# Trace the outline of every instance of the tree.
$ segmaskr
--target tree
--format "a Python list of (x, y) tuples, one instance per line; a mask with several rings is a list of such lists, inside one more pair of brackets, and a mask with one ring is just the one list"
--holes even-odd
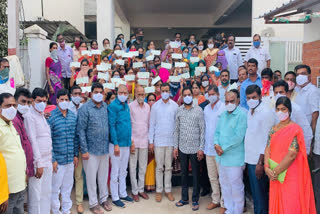
[(8, 20), (6, 12), (7, 10), (7, 0), (0, 0), (0, 57), (3, 57), (8, 55)]

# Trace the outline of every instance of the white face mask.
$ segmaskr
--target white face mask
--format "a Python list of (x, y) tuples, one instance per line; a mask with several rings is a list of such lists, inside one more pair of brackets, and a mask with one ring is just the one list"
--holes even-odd
[(297, 84), (301, 86), (305, 84), (307, 81), (308, 83), (308, 76), (306, 75), (298, 75), (296, 79)]
[(98, 94), (93, 94), (92, 99), (97, 102), (99, 103), (102, 102), (103, 98), (103, 95), (100, 93), (96, 93)]
[(202, 84), (203, 87), (205, 87), (209, 85), (209, 81), (203, 81)]
[(73, 97), (71, 98), (73, 102), (77, 105), (79, 105), (81, 101), (81, 97), (77, 96), (75, 97)]
[(208, 99), (211, 104), (215, 103), (218, 99), (218, 97), (216, 95), (212, 95), (208, 97)]
[(211, 49), (213, 49), (214, 45), (215, 44), (208, 44), (208, 48)]
[(137, 101), (139, 104), (144, 103), (144, 98), (142, 97), (137, 97)]
[(190, 105), (191, 104), (193, 100), (192, 96), (187, 96), (183, 98), (183, 100), (186, 105)]
[(162, 95), (161, 96), (163, 100), (167, 100), (169, 97), (170, 96), (169, 93), (165, 92), (164, 92), (160, 94)]
[(275, 95), (274, 99), (275, 97), (275, 101), (277, 101), (278, 98), (282, 97), (286, 97), (286, 95), (283, 95), (279, 93), (276, 95)]
[(45, 102), (41, 102), (39, 103), (35, 103), (35, 109), (38, 111), (42, 113), (42, 111), (43, 113), (46, 107), (46, 103)]
[(126, 101), (128, 97), (128, 95), (117, 95), (118, 98), (121, 103), (122, 101), (122, 103)]
[(204, 46), (198, 46), (199, 51), (200, 50), (203, 50)]
[(62, 110), (66, 110), (68, 108), (69, 104), (69, 102), (67, 101), (62, 101), (64, 102), (59, 102), (59, 106)]
[(2, 116), (6, 118), (7, 120), (12, 121), (15, 117), (17, 113), (17, 109), (12, 106), (11, 107), (6, 109), (2, 109), (2, 113), (1, 111)]
[(247, 103), (250, 109), (253, 109), (257, 107), (260, 101), (259, 100), (251, 99), (247, 101)]
[(279, 112), (276, 112), (276, 114), (279, 120), (281, 121), (285, 121), (289, 116), (289, 112), (285, 112), (285, 113), (281, 111), (277, 111)]
[(29, 110), (29, 106), (27, 105), (21, 105), (19, 103), (17, 109), (22, 115), (27, 113)]
[(230, 103), (225, 106), (227, 111), (229, 112), (233, 112), (236, 108), (237, 107), (236, 104)]

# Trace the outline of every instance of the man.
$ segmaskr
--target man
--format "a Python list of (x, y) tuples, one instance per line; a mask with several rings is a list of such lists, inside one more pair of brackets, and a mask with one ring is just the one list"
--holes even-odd
[(58, 34), (57, 37), (57, 41), (59, 44), (58, 53), (59, 61), (61, 62), (62, 70), (62, 78), (64, 86), (64, 88), (68, 89), (68, 91), (70, 87), (70, 83), (71, 73), (70, 64), (73, 60), (73, 53), (72, 48), (68, 45), (65, 44), (65, 40), (63, 35), (62, 34)]
[(44, 116), (44, 111), (46, 107), (47, 95), (48, 95), (46, 90), (39, 88), (35, 88), (32, 93), (32, 105), (28, 113), (24, 115), (24, 122), (28, 138), (30, 141), (32, 146), (35, 171), (35, 176), (29, 179), (28, 190), (28, 213), (42, 214), (43, 213), (50, 213), (51, 199), (51, 190), (52, 176), (52, 143), (50, 127), (47, 122)]
[(229, 87), (230, 83), (230, 73), (229, 71), (225, 69), (226, 70), (222, 70), (220, 74), (221, 85), (218, 86), (220, 97), (218, 98), (222, 101), (220, 102), (224, 102), (225, 98), (225, 94)]
[(89, 207), (92, 213), (97, 214), (102, 214), (103, 212), (98, 204), (97, 193), (97, 182), (98, 180), (99, 192), (99, 202), (106, 211), (111, 211), (112, 207), (107, 201), (108, 195), (108, 187), (107, 183), (109, 170), (109, 137), (108, 114), (107, 106), (105, 102), (103, 102), (103, 86), (99, 83), (94, 83), (91, 88), (92, 99), (83, 105), (79, 110), (78, 115), (77, 130), (80, 142), (80, 148), (82, 155), (83, 165), (86, 175), (86, 181), (89, 198)]
[(75, 36), (74, 39), (74, 46), (72, 50), (73, 50), (73, 59), (74, 61), (78, 61), (80, 53), (79, 49), (80, 45), (80, 42), (83, 40), (79, 37), (81, 36)]
[[(2, 154), (6, 164), (7, 171), (7, 175), (0, 175), (0, 177), (7, 176), (9, 189), (9, 199), (7, 199), (7, 188), (5, 185), (3, 191), (1, 188), (1, 192), (4, 191), (5, 195), (0, 195), (1, 201), (0, 209), (4, 211), (7, 214), (24, 214), (24, 197), (26, 190), (26, 160), (25, 156), (24, 151), (21, 145), (20, 139), (11, 121), (13, 120), (16, 115), (17, 111), (17, 104), (13, 96), (9, 93), (1, 93), (0, 98), (0, 154)], [(2, 167), (1, 173), (5, 171), (2, 164), (1, 169)], [(1, 187), (3, 185), (1, 182)]]
[(238, 88), (238, 91), (240, 91), (241, 85), (247, 78), (248, 80), (248, 72), (246, 67), (244, 66), (240, 66), (238, 69), (238, 80), (237, 84)]
[(3, 156), (0, 151), (0, 213), (5, 213), (8, 207), (9, 191), (8, 181), (7, 168), (5, 160)]
[(249, 59), (253, 58), (257, 60), (259, 65), (258, 72), (259, 77), (261, 75), (261, 71), (265, 68), (270, 68), (271, 58), (270, 54), (269, 53), (265, 48), (261, 47), (261, 38), (259, 34), (255, 34), (253, 37), (253, 45), (248, 51), (245, 57), (245, 64), (247, 68)]
[(177, 32), (179, 33), (175, 33), (175, 41), (179, 46), (180, 48), (181, 44), (181, 33)]
[(121, 38), (116, 38), (115, 40), (115, 44), (120, 46), (121, 50), (125, 50), (125, 47), (123, 46)]
[[(84, 209), (82, 205), (83, 201), (83, 176), (82, 172), (83, 168), (82, 159), (82, 155), (79, 148), (78, 149), (79, 153), (78, 158), (78, 162), (77, 166), (75, 166), (74, 174), (75, 180), (75, 195), (77, 207), (77, 212), (79, 213), (83, 213)], [(76, 85), (71, 88), (71, 100), (69, 103), (68, 110), (72, 111), (77, 117), (79, 109), (82, 105), (81, 100), (81, 95), (82, 91), (80, 87)]]
[[(311, 127), (309, 121), (308, 121), (306, 116), (302, 109), (293, 101), (291, 101), (292, 108), (291, 119), (292, 121), (296, 123), (301, 127), (303, 131), (306, 148), (307, 154), (310, 154), (311, 147), (311, 143), (313, 138), (313, 135)], [(275, 100), (282, 96), (286, 96), (288, 97), (289, 92), (288, 88), (289, 88), (287, 83), (283, 80), (279, 80), (279, 81), (275, 83), (273, 87), (274, 87)], [(275, 109), (275, 106), (273, 106), (273, 109)]]
[(199, 106), (195, 105), (193, 107), (193, 98), (192, 89), (188, 87), (182, 89), (182, 93), (184, 104), (178, 110), (176, 114), (176, 120), (174, 134), (174, 153), (173, 155), (176, 160), (178, 156), (180, 157), (182, 174), (181, 179), (182, 190), (181, 195), (181, 200), (175, 204), (179, 207), (183, 206), (189, 203), (188, 186), (189, 160), (191, 163), (193, 182), (192, 205), (192, 210), (195, 211), (199, 209), (199, 202), (200, 187), (199, 178), (200, 162), (203, 158), (205, 126), (203, 112)]
[(268, 178), (264, 171), (264, 152), (268, 139), (268, 135), (273, 125), (275, 125), (275, 119), (273, 111), (267, 106), (263, 103), (262, 99), (261, 90), (259, 86), (255, 85), (251, 85), (247, 87), (246, 92), (247, 102), (249, 106), (249, 110), (247, 116), (247, 128), (245, 138), (245, 161), (248, 171), (250, 186), (251, 191), (254, 204), (254, 214), (268, 214)]
[(10, 71), (10, 66), (9, 61), (5, 58), (0, 58), (0, 93), (8, 92), (9, 93), (13, 95), (15, 92), (14, 78), (11, 78)]
[(205, 135), (205, 148), (204, 152), (206, 156), (206, 163), (212, 191), (212, 195), (211, 196), (212, 200), (207, 207), (208, 210), (212, 210), (220, 205), (223, 207), (223, 200), (220, 193), (220, 186), (218, 178), (218, 166), (215, 158), (217, 154), (214, 148), (214, 135), (218, 120), (221, 115), (225, 109), (224, 103), (219, 99), (219, 93), (218, 88), (214, 85), (210, 85), (208, 91), (208, 99), (210, 104), (205, 107), (204, 112), (205, 126), (206, 124)]
[(231, 84), (238, 81), (238, 70), (239, 66), (243, 65), (242, 57), (241, 54), (240, 50), (236, 47), (235, 46), (235, 36), (233, 35), (229, 35), (227, 39), (227, 43), (228, 47), (224, 49), (226, 58), (228, 63), (228, 68), (230, 72), (230, 74)]
[(178, 105), (174, 101), (169, 98), (170, 94), (170, 87), (168, 83), (163, 83), (160, 88), (161, 92), (161, 98), (153, 105), (151, 109), (149, 131), (149, 147), (150, 151), (155, 153), (156, 169), (156, 195), (155, 200), (160, 203), (162, 199), (163, 185), (164, 182), (165, 194), (170, 201), (174, 201), (174, 198), (171, 192), (172, 190), (171, 183), (172, 171), (172, 167), (174, 139), (173, 137), (175, 124), (175, 119), (176, 113), (178, 109)]
[(289, 71), (285, 74), (284, 79), (287, 82), (288, 86), (288, 95), (287, 93), (288, 99), (289, 97), (291, 101), (295, 101), (295, 100), (297, 93), (295, 90), (296, 82), (296, 73), (292, 71)]
[(133, 42), (134, 46), (135, 44), (136, 49), (141, 48), (143, 48), (143, 42), (144, 36), (144, 32), (142, 28), (139, 28), (136, 33), (136, 41)]
[(108, 106), (109, 121), (110, 131), (110, 136), (111, 142), (109, 146), (112, 167), (111, 172), (110, 185), (112, 200), (113, 204), (124, 209), (125, 205), (121, 200), (128, 202), (133, 202), (133, 199), (127, 195), (126, 188), (126, 182), (127, 170), (129, 158), (131, 142), (131, 126), (130, 111), (129, 107), (127, 103), (128, 93), (128, 88), (124, 85), (120, 85), (118, 88), (117, 98)]
[(247, 104), (246, 96), (245, 92), (247, 87), (250, 85), (257, 84), (261, 89), (262, 87), (261, 77), (257, 75), (258, 66), (258, 62), (257, 60), (252, 58), (253, 59), (249, 59), (247, 63), (247, 67), (249, 75), (249, 78), (242, 82), (240, 90), (240, 106), (248, 110), (249, 108)]
[(300, 64), (295, 67), (295, 72), (297, 75), (296, 80), (298, 88), (298, 89), (295, 101), (300, 107), (304, 112), (311, 126), (314, 135), (315, 131), (317, 120), (319, 116), (319, 94), (318, 90), (311, 82), (311, 70), (309, 66), (308, 65)]
[(246, 113), (238, 107), (239, 104), (238, 91), (234, 90), (226, 93), (225, 101), (226, 109), (221, 115), (218, 121), (214, 137), (215, 149), (217, 153), (216, 160), (219, 165), (219, 179), (224, 200), (224, 205), (225, 209), (221, 209), (227, 214), (242, 214), (244, 205), (244, 188), (243, 179), (244, 157), (244, 139), (247, 126), (247, 122)]
[(272, 85), (273, 83), (273, 73), (271, 69), (270, 68), (266, 68), (261, 71), (262, 86), (261, 92), (262, 98), (262, 102), (271, 109), (274, 109), (274, 106), (272, 102), (273, 100), (274, 94)]
[(274, 70), (274, 77), (273, 81), (276, 82), (280, 80), (282, 80), (282, 74), (280, 70), (276, 70), (275, 72)]
[(195, 34), (191, 34), (189, 37), (189, 46), (188, 44), (189, 53), (191, 53), (193, 47), (197, 47), (196, 41), (196, 37)]
[[(130, 167), (130, 176), (132, 192), (134, 201), (139, 202), (139, 196), (145, 199), (149, 198), (147, 194), (144, 192), (145, 176), (147, 166), (148, 158), (148, 132), (149, 128), (150, 108), (148, 104), (144, 102), (145, 96), (145, 92), (143, 87), (140, 86), (135, 89), (136, 100), (129, 104), (131, 121), (132, 133), (132, 144), (130, 149), (131, 151), (129, 163)], [(138, 178), (138, 182), (137, 179), (137, 161), (139, 167)]]
[(29, 90), (24, 88), (20, 88), (15, 91), (14, 97), (18, 105), (17, 110), (18, 110), (16, 116), (12, 121), (14, 126), (20, 137), (22, 147), (24, 150), (26, 158), (27, 168), (27, 177), (29, 178), (34, 176), (34, 175), (33, 152), (32, 147), (27, 135), (24, 123), (24, 115), (27, 114), (30, 108), (31, 102), (31, 94)]
[[(73, 179), (74, 167), (76, 167), (78, 162), (78, 151), (79, 146), (76, 137), (76, 115), (72, 111), (68, 110), (69, 102), (69, 94), (67, 89), (60, 89), (57, 93), (57, 108), (52, 111), (48, 122), (50, 126), (52, 135), (52, 161), (53, 169), (52, 186), (51, 207), (51, 211), (53, 214), (66, 213), (70, 213), (72, 206), (71, 193), (73, 185)], [(60, 204), (59, 195), (61, 192), (61, 213), (60, 210)]]

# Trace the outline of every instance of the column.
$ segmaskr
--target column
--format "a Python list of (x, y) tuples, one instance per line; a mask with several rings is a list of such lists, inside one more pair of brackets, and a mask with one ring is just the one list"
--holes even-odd
[(100, 49), (102, 49), (103, 45), (102, 43), (103, 39), (107, 38), (111, 41), (110, 42), (111, 47), (113, 47), (114, 41), (114, 4), (113, 0), (96, 0), (97, 8), (97, 13), (96, 17), (97, 23), (97, 38)]
[(8, 11), (8, 55), (18, 55), (19, 57), (19, 30), (20, 32), (19, 23), (19, 8), (20, 4), (19, 0), (9, 0), (7, 1)]

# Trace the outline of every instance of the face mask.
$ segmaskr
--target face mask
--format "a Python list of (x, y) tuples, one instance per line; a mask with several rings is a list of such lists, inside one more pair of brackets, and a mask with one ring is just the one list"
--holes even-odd
[(305, 84), (307, 81), (308, 83), (308, 76), (306, 75), (298, 75), (296, 79), (297, 84), (301, 86)]
[(200, 50), (203, 50), (204, 46), (198, 46), (199, 51)]
[(74, 47), (75, 45), (76, 49), (79, 49), (80, 45), (80, 41), (76, 41), (75, 43), (74, 41)]
[(209, 81), (203, 81), (202, 84), (203, 87), (205, 87), (209, 85)]
[(59, 61), (58, 60), (58, 51), (57, 50), (53, 50), (52, 52), (51, 50), (50, 56), (54, 61), (55, 62)]
[(77, 96), (75, 97), (73, 97), (71, 98), (73, 102), (77, 105), (79, 105), (81, 101), (81, 97)]
[(212, 104), (216, 102), (218, 98), (216, 95), (212, 95), (208, 97), (208, 101)]
[(281, 97), (285, 97), (287, 95), (283, 95), (279, 93), (276, 95), (275, 96), (275, 101), (277, 101), (277, 99)]
[(169, 93), (165, 92), (164, 92), (160, 94), (162, 95), (161, 96), (163, 100), (167, 100), (169, 97), (170, 96)]
[(122, 37), (121, 39), (122, 43), (124, 43), (124, 39)]
[(219, 72), (215, 71), (215, 76), (218, 77), (220, 76), (220, 70)]
[(4, 69), (0, 71), (0, 78), (3, 82), (7, 82), (9, 78), (9, 70), (10, 72), (9, 68), (4, 68)]
[(257, 107), (260, 102), (259, 100), (251, 99), (247, 101), (247, 103), (250, 109), (253, 109)]
[(144, 37), (145, 36), (139, 36), (136, 38), (140, 41), (143, 41)]
[(220, 47), (221, 43), (217, 42), (215, 42), (215, 45), (217, 48)]
[(143, 54), (139, 54), (138, 58), (141, 59), (143, 58)]
[(260, 41), (254, 41), (253, 43), (254, 47), (258, 48), (260, 45)]
[(194, 45), (195, 43), (195, 41), (190, 41), (191, 45)]
[(290, 91), (294, 89), (295, 87), (295, 83), (291, 81), (287, 81), (289, 88)]
[(66, 110), (68, 108), (69, 104), (69, 102), (67, 101), (62, 101), (64, 102), (59, 102), (58, 106), (59, 104), (59, 106), (62, 110)]
[(127, 100), (128, 96), (129, 95), (117, 95), (118, 98), (121, 103), (123, 103)]
[(104, 48), (105, 50), (110, 49), (110, 45), (105, 45)]
[(228, 104), (225, 106), (227, 111), (229, 112), (233, 112), (236, 108), (237, 107), (236, 104), (228, 103), (230, 104)]
[(287, 118), (288, 120), (289, 114), (288, 112), (285, 113), (281, 111), (277, 111), (279, 112), (276, 112), (276, 114), (279, 120), (281, 121), (285, 121)]
[(185, 47), (184, 45), (181, 45), (181, 48), (182, 52)]
[(187, 96), (183, 98), (183, 100), (186, 105), (190, 105), (191, 104), (193, 100), (192, 96)]
[(187, 69), (186, 67), (184, 70), (183, 68), (183, 73), (188, 73), (189, 71), (188, 67)]
[(27, 113), (29, 110), (29, 106), (27, 105), (21, 105), (19, 103), (17, 109), (22, 115)]
[(155, 69), (155, 65), (149, 65), (148, 68), (149, 66), (149, 70)]
[(225, 86), (229, 85), (229, 79), (228, 81), (224, 83), (225, 82), (221, 82), (222, 85)]
[(146, 69), (145, 68), (141, 68), (140, 71), (141, 72), (146, 72)]
[(35, 109), (38, 111), (42, 113), (42, 111), (43, 113), (46, 107), (46, 103), (45, 102), (41, 102), (39, 103), (35, 103)]
[(132, 38), (131, 43), (134, 43), (136, 40), (137, 39), (133, 39)]
[(197, 54), (192, 54), (193, 57), (197, 57), (199, 55)]
[(139, 104), (144, 103), (144, 98), (142, 97), (137, 97), (137, 101)]
[(211, 49), (215, 48), (214, 47), (214, 45), (212, 44), (208, 44), (208, 48)]
[(12, 106), (11, 107), (6, 109), (2, 109), (2, 113), (1, 111), (2, 116), (6, 118), (6, 119), (10, 121), (14, 119), (17, 113), (17, 109)]
[(120, 76), (116, 75), (114, 76), (112, 77), (114, 78), (120, 78)]
[(93, 94), (93, 97), (92, 95), (93, 100), (99, 103), (102, 102), (103, 98), (103, 95), (100, 93), (96, 93), (98, 94)]
[(188, 53), (183, 53), (183, 57), (186, 58), (188, 57)]

